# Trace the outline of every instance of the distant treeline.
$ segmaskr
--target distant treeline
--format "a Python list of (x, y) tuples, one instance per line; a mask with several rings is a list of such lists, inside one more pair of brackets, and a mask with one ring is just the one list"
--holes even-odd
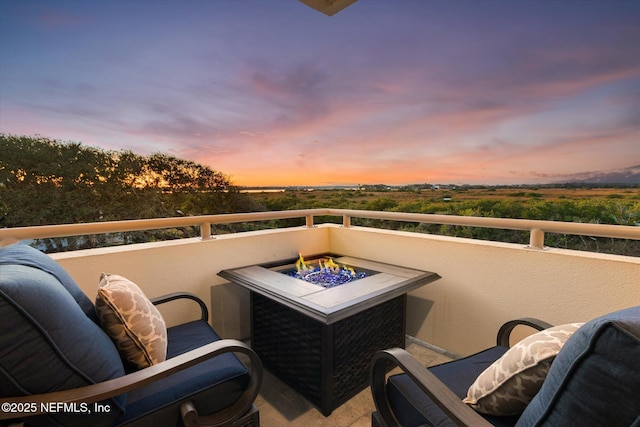
[[(168, 217), (191, 215), (228, 213), (255, 209), (252, 200), (232, 186), (227, 176), (206, 166), (160, 153), (144, 156), (128, 151), (108, 151), (74, 142), (63, 142), (41, 137), (16, 136), (0, 134), (0, 227), (13, 227)], [(133, 242), (185, 237), (196, 234), (193, 229), (140, 232), (127, 240)], [(92, 239), (67, 239), (63, 242), (47, 239), (44, 246), (63, 246), (67, 249), (100, 246), (103, 236)]]

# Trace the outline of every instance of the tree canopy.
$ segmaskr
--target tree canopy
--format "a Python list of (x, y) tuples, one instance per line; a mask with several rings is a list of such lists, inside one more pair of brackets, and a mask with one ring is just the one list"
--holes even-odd
[(207, 166), (161, 153), (144, 156), (128, 151), (108, 151), (74, 142), (63, 142), (43, 137), (19, 136), (0, 134), (0, 227), (12, 227), (164, 217), (225, 213), (252, 210), (252, 201), (234, 188), (227, 176)]

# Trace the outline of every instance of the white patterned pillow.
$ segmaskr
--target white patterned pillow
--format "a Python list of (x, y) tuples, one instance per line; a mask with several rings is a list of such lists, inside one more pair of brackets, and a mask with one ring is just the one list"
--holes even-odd
[(138, 368), (144, 368), (161, 362), (166, 359), (167, 345), (167, 332), (165, 322), (161, 314), (136, 284), (121, 276), (102, 273), (96, 299), (96, 310), (102, 327), (115, 343), (122, 358), (128, 361)]
[(583, 323), (573, 323), (553, 327), (529, 336), (513, 346), (500, 358), (479, 375), (475, 382), (470, 386), (466, 398), (462, 400), (479, 412), (490, 415), (514, 415), (522, 412), (540, 389), (553, 360), (568, 339)]

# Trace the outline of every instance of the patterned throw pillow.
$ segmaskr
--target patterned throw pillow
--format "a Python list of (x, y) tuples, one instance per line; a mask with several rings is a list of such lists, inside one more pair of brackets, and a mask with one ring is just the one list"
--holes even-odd
[(540, 389), (553, 360), (568, 339), (583, 323), (573, 323), (550, 328), (527, 337), (512, 347), (499, 359), (479, 375), (468, 391), (467, 396), (463, 401), (479, 412), (490, 415), (516, 415), (522, 412)]
[(115, 343), (122, 357), (138, 368), (144, 368), (161, 362), (166, 359), (167, 345), (167, 332), (165, 322), (161, 314), (140, 289), (137, 285), (122, 276), (102, 273), (96, 299), (96, 310), (102, 327)]

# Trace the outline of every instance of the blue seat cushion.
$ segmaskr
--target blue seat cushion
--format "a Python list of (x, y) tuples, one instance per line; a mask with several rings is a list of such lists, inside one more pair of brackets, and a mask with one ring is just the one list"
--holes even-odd
[[(446, 414), (430, 399), (420, 389), (406, 374), (399, 374), (388, 377), (387, 394), (394, 412), (403, 426), (456, 426)], [(508, 349), (504, 347), (494, 347), (464, 358), (459, 359), (429, 368), (430, 371), (462, 400), (467, 394), (468, 388), (482, 372), (505, 353)], [(514, 426), (518, 417), (496, 417), (480, 414), (494, 425), (503, 426)]]
[(640, 425), (640, 305), (603, 316), (586, 323), (568, 340), (552, 364), (547, 377), (541, 389), (524, 411), (517, 425), (524, 426), (557, 425), (568, 426), (621, 426)]
[[(57, 274), (53, 274), (55, 261), (49, 258), (32, 262), (14, 258), (12, 246), (0, 249), (0, 315), (2, 331), (0, 335), (0, 396), (15, 396), (45, 393), (85, 386), (124, 375), (124, 369), (119, 355), (111, 340), (93, 320), (87, 316), (67, 287), (60, 282)], [(125, 395), (103, 402), (111, 408), (110, 413), (85, 416), (58, 414), (28, 418), (30, 425), (67, 425), (71, 426), (110, 425), (123, 414)]]
[[(206, 415), (216, 412), (229, 406), (238, 399), (250, 382), (250, 375), (246, 368), (234, 354), (229, 353), (218, 356), (140, 389), (128, 393), (126, 415), (122, 423), (144, 420), (145, 424), (152, 425), (157, 419), (166, 422), (167, 417), (173, 417), (177, 426), (182, 422), (178, 418), (180, 404), (186, 400), (192, 400), (200, 415)], [(199, 320), (168, 328), (168, 350), (167, 359), (171, 358), (220, 339), (207, 322)]]

